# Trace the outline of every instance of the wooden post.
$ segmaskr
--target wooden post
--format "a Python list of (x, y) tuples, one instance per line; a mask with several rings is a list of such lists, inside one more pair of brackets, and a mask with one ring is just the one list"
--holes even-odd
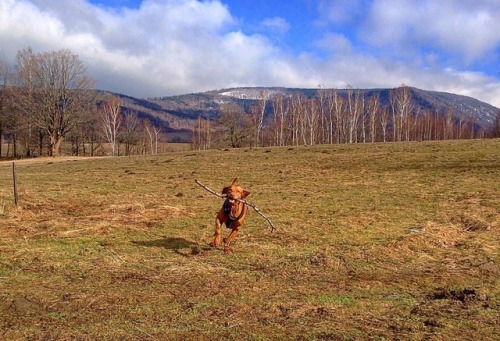
[(18, 206), (18, 196), (17, 192), (16, 175), (16, 170), (14, 161), (12, 165), (13, 177), (13, 188), (14, 202), (16, 209)]

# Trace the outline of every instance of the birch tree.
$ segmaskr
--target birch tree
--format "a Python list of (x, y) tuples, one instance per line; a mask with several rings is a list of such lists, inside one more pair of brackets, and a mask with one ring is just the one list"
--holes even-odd
[(158, 153), (158, 147), (160, 138), (161, 128), (157, 127), (156, 127), (147, 120), (145, 121), (144, 122), (144, 127), (147, 134), (149, 138), (150, 146), (150, 151), (151, 155), (157, 155)]
[(378, 93), (371, 95), (368, 100), (367, 109), (368, 113), (369, 127), (369, 132), (370, 140), (373, 144), (376, 140), (376, 121), (377, 119), (380, 115), (380, 100), (379, 95)]
[(112, 97), (104, 101), (101, 105), (101, 111), (102, 115), (101, 122), (101, 130), (104, 138), (111, 147), (111, 155), (115, 157), (118, 153), (118, 149), (117, 145), (120, 132), (120, 128), (122, 123), (120, 104), (120, 100), (116, 97)]
[(277, 94), (273, 96), (272, 102), (274, 123), (275, 131), (274, 133), (275, 137), (274, 137), (276, 145), (280, 146), (284, 146), (286, 142), (285, 141), (285, 131), (286, 123), (288, 116), (288, 112), (289, 112), (287, 103), (283, 94)]
[(259, 95), (258, 111), (255, 113), (258, 115), (257, 120), (257, 124), (255, 137), (256, 139), (256, 146), (260, 146), (261, 144), (261, 135), (263, 127), (264, 120), (269, 94), (267, 91), (261, 91)]
[(393, 115), (393, 121), (395, 141), (402, 141), (404, 136), (405, 141), (409, 141), (410, 137), (410, 132), (411, 126), (409, 121), (409, 117), (413, 110), (414, 106), (411, 95), (411, 91), (410, 87), (404, 85), (396, 89), (390, 91), (390, 99)]

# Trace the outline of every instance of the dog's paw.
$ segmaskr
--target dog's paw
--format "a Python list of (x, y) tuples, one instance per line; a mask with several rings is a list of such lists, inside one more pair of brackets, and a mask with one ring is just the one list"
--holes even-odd
[(224, 252), (225, 254), (229, 254), (233, 251), (228, 247), (230, 246), (224, 246)]
[(219, 247), (221, 243), (221, 242), (220, 238), (215, 238), (208, 244), (212, 247)]

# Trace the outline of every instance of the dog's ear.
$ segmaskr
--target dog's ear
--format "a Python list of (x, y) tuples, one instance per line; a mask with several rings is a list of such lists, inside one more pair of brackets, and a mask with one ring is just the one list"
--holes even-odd
[(249, 194), (250, 196), (250, 192), (248, 190), (244, 189), (242, 191), (242, 198), (244, 198), (248, 196)]
[(226, 194), (227, 195), (229, 191), (230, 187), (229, 185), (228, 187), (224, 187), (222, 191), (222, 194)]
[(231, 184), (231, 185), (235, 185), (237, 181), (237, 178), (234, 178)]

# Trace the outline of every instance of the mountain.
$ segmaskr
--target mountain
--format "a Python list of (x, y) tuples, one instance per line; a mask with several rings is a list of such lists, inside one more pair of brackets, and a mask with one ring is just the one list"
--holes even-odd
[[(320, 89), (287, 88), (273, 87), (240, 87), (174, 96), (156, 98), (140, 99), (120, 94), (105, 93), (114, 95), (122, 100), (122, 108), (125, 112), (130, 111), (136, 112), (140, 118), (147, 118), (156, 126), (161, 127), (171, 140), (189, 140), (190, 131), (194, 121), (199, 117), (213, 120), (218, 117), (224, 104), (237, 104), (247, 112), (251, 106), (258, 104), (262, 93), (265, 92), (271, 99), (273, 95), (280, 94), (286, 97), (299, 94), (307, 98), (317, 97)], [(455, 114), (471, 118), (475, 116), (477, 125), (486, 130), (490, 129), (493, 125), (494, 119), (500, 109), (471, 97), (442, 92), (423, 90), (411, 87), (411, 94), (415, 110), (428, 110), (441, 115), (451, 108)], [(353, 89), (368, 97), (378, 93), (381, 106), (390, 106), (390, 89)], [(337, 89), (338, 94), (347, 97), (348, 89)], [(272, 112), (271, 105), (268, 101), (267, 110), (268, 114)]]

